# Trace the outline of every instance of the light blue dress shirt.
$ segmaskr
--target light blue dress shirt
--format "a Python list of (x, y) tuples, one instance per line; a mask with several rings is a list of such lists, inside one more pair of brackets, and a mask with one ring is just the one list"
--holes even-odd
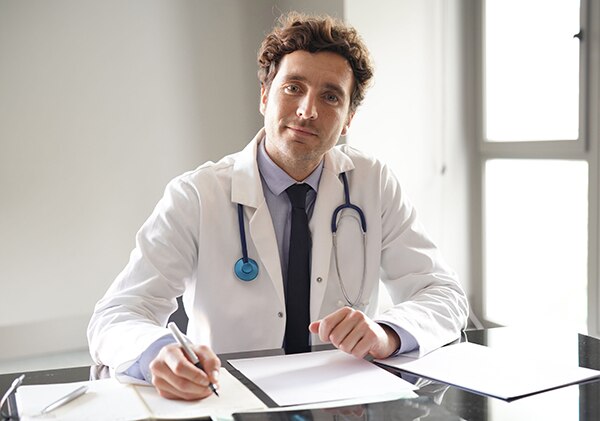
[[(272, 219), (280, 256), (281, 267), (284, 284), (284, 291), (287, 292), (287, 274), (291, 225), (291, 203), (285, 191), (289, 187), (298, 182), (291, 177), (274, 162), (268, 155), (265, 148), (265, 141), (263, 140), (258, 147), (257, 160), (258, 168), (260, 173), (264, 196)], [(323, 168), (323, 160), (317, 167), (302, 183), (308, 184), (312, 188), (307, 192), (306, 201), (306, 210), (309, 221), (312, 216), (318, 190), (319, 183)]]

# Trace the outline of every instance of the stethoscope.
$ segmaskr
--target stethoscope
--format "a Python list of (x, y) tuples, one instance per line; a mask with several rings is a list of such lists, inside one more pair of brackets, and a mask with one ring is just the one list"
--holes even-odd
[[(341, 173), (344, 189), (345, 202), (336, 208), (332, 215), (331, 226), (335, 265), (341, 290), (348, 305), (352, 307), (357, 307), (361, 302), (365, 284), (366, 264), (366, 235), (367, 229), (365, 216), (361, 208), (351, 203), (347, 177), (345, 173)], [(363, 243), (363, 271), (360, 288), (357, 296), (355, 300), (351, 300), (347, 292), (339, 269), (337, 245), (337, 233), (339, 221), (346, 215), (340, 213), (346, 209), (354, 211), (358, 216), (348, 215), (358, 220), (361, 228)], [(242, 258), (236, 261), (234, 268), (235, 275), (242, 281), (253, 281), (258, 275), (259, 270), (256, 261), (248, 257), (247, 246), (244, 224), (243, 205), (238, 203), (238, 219), (242, 252)]]

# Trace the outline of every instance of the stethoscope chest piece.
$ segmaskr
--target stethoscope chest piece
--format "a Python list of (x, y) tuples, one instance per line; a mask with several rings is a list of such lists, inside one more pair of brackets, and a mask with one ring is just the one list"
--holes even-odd
[(259, 271), (257, 263), (252, 259), (248, 258), (248, 260), (244, 263), (244, 258), (240, 258), (234, 265), (234, 271), (236, 275), (240, 280), (248, 282), (254, 280), (257, 276)]

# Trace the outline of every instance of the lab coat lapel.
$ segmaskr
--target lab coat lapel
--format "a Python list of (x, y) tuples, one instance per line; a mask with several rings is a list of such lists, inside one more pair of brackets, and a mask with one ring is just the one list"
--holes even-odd
[[(344, 193), (343, 184), (339, 177), (339, 173), (352, 170), (354, 166), (350, 158), (338, 149), (334, 148), (325, 155), (324, 167), (319, 184), (317, 199), (309, 225), (312, 235), (311, 294), (310, 312), (312, 321), (319, 319), (322, 305), (329, 280), (332, 255), (332, 243), (331, 220), (335, 208), (344, 202)], [(322, 282), (313, 282), (318, 278), (322, 278)]]
[(281, 304), (285, 307), (285, 299), (283, 285), (282, 272), (278, 246), (270, 213), (266, 201), (264, 201), (255, 211), (249, 219), (249, 225), (251, 237), (257, 250), (258, 255), (264, 266), (278, 295)]
[(248, 243), (252, 242), (256, 248), (259, 260), (263, 265), (279, 297), (281, 304), (285, 306), (285, 301), (281, 266), (276, 238), (270, 213), (263, 193), (261, 180), (256, 159), (257, 148), (260, 142), (264, 137), (264, 129), (261, 130), (247, 147), (237, 155), (233, 168), (232, 181), (231, 199), (234, 204), (242, 204), (244, 208), (244, 220), (248, 221), (249, 231)]

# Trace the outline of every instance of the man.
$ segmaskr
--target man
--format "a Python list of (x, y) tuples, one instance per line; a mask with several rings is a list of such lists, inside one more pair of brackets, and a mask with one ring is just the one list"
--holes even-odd
[[(312, 344), (329, 342), (341, 350), (361, 358), (368, 354), (378, 358), (415, 350), (423, 354), (457, 338), (466, 321), (468, 310), (464, 291), (418, 223), (414, 211), (387, 166), (347, 146), (334, 147), (340, 136), (346, 134), (373, 74), (367, 48), (354, 29), (332, 19), (290, 14), (265, 38), (259, 52), (260, 110), (264, 117), (264, 127), (243, 151), (204, 165), (171, 181), (153, 214), (139, 231), (130, 262), (95, 308), (88, 331), (91, 353), (95, 361), (109, 366), (119, 373), (151, 381), (163, 397), (195, 400), (210, 395), (209, 381), (218, 385), (219, 353), (283, 347), (289, 352), (303, 352)], [(168, 333), (165, 324), (181, 294), (190, 320), (187, 332), (206, 373), (194, 367)], [(394, 307), (378, 315), (378, 290), (381, 280), (391, 295)], [(337, 206), (350, 203), (349, 207), (336, 213)]]

